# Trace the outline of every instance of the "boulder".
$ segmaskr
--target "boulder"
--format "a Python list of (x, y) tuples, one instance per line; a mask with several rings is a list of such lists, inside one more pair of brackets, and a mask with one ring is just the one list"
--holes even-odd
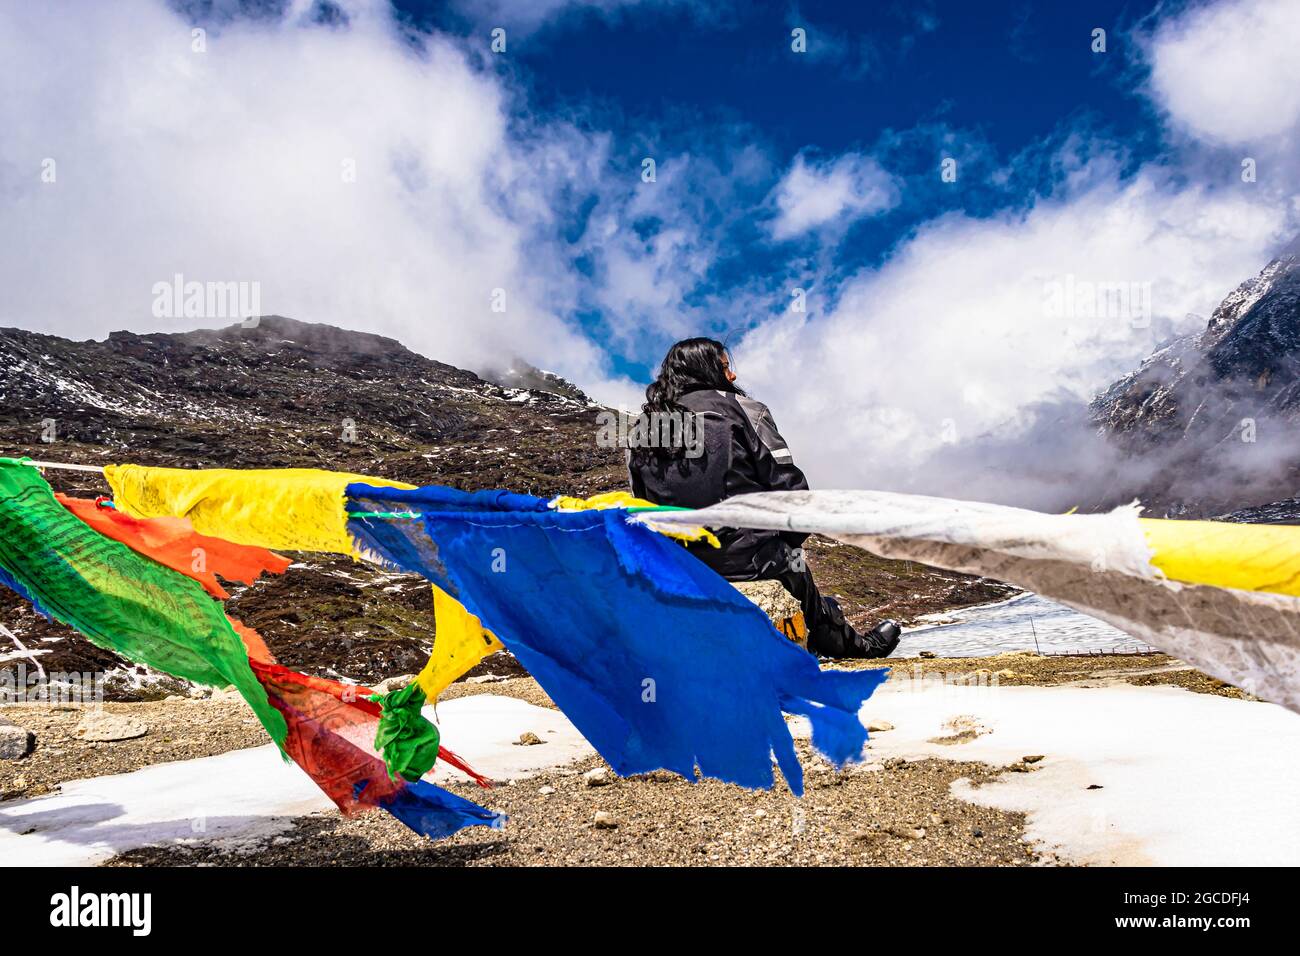
[(147, 725), (135, 719), (102, 711), (90, 711), (85, 714), (73, 732), (74, 736), (85, 741), (112, 742), (137, 738), (146, 735), (149, 729)]
[(16, 725), (0, 718), (0, 760), (18, 760), (28, 755), (34, 747), (35, 739), (34, 735), (25, 728)]
[(387, 694), (404, 688), (415, 680), (415, 675), (408, 674), (387, 678), (373, 685), (372, 688), (377, 694)]
[(800, 604), (785, 588), (780, 582), (771, 580), (744, 582), (731, 582), (734, 588), (765, 612), (777, 630), (806, 650), (807, 644), (806, 624)]

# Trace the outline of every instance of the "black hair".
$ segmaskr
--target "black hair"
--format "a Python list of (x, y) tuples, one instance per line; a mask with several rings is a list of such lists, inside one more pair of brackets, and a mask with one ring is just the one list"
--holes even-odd
[[(696, 337), (679, 341), (672, 346), (661, 363), (657, 376), (646, 389), (646, 401), (642, 407), (642, 414), (649, 421), (654, 415), (669, 413), (690, 414), (679, 403), (680, 397), (689, 392), (704, 389), (720, 390), (741, 395), (746, 393), (727, 378), (723, 360), (729, 352), (723, 343), (707, 337)], [(644, 461), (647, 455), (659, 458), (680, 456), (684, 450), (679, 446), (633, 448), (633, 461)]]

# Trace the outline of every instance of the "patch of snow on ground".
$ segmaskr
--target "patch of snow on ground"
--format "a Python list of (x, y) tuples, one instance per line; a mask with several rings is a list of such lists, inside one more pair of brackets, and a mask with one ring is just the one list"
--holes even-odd
[[(228, 846), (255, 843), (290, 828), (293, 817), (335, 808), (298, 767), (282, 760), (273, 744), (205, 758), (161, 764), (130, 773), (64, 783), (59, 793), (23, 801), (0, 803), (0, 861), (5, 865), (92, 866), (126, 850), (147, 845), (219, 841)], [(516, 779), (591, 755), (592, 749), (561, 713), (511, 698), (483, 694), (440, 703), (437, 716), (444, 743), (477, 770), (496, 780)], [(465, 778), (456, 771), (439, 765), (432, 776), (435, 782)], [(546, 743), (524, 747), (513, 743), (530, 730)], [(484, 790), (476, 799), (490, 808), (493, 793)]]
[(7, 663), (14, 660), (31, 660), (38, 656), (53, 653), (48, 649), (37, 648), (32, 650), (24, 651), (20, 650), (0, 653), (0, 664)]
[[(955, 784), (955, 794), (974, 803), (1028, 814), (1027, 838), (1055, 849), (1071, 862), (1101, 865), (1300, 865), (1300, 716), (1277, 705), (1199, 694), (1168, 686), (973, 687), (904, 679), (885, 683), (864, 707), (863, 718), (888, 720), (896, 729), (872, 734), (867, 754), (874, 759), (932, 757), (1010, 765), (1029, 755), (1044, 755), (1031, 773), (1007, 773), (980, 788)], [(990, 730), (964, 743), (933, 743), (954, 733), (943, 725), (966, 715)]]

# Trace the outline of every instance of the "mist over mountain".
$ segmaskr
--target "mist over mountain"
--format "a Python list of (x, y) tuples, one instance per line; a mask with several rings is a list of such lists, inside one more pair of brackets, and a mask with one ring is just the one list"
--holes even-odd
[(507, 368), (499, 370), (493, 369), (483, 369), (478, 373), (486, 380), (510, 388), (525, 389), (547, 392), (588, 404), (594, 404), (594, 400), (579, 387), (556, 373), (540, 369), (520, 358), (514, 358)]
[(1222, 300), (1203, 330), (1170, 341), (1086, 404), (1068, 392), (1021, 409), (1014, 420), (972, 439), (940, 449), (913, 480), (915, 491), (984, 500), (1048, 511), (1105, 509), (1137, 499), (1153, 516), (1204, 517), (1231, 514), (1241, 520), (1295, 520), (1300, 511), (1285, 504), (1300, 488), (1300, 257), (1300, 237)]
[(1091, 421), (1122, 456), (1118, 465), (1134, 467), (1141, 474), (1118, 480), (1114, 495), (1133, 493), (1151, 507), (1174, 513), (1210, 514), (1266, 504), (1293, 495), (1300, 486), (1300, 308), (1300, 241), (1298, 237), (1258, 274), (1241, 283), (1215, 310), (1203, 331), (1176, 340), (1149, 357), (1140, 368), (1116, 382), (1090, 404)]

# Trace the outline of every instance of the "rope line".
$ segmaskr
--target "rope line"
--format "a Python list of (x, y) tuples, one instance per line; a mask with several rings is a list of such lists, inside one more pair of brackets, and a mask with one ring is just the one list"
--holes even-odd
[[(54, 469), (103, 474), (104, 470), (103, 466), (93, 466), (73, 463), (40, 461), (25, 456), (17, 459), (19, 463), (39, 469)], [(417, 519), (423, 517), (423, 513), (410, 511), (374, 512), (348, 512), (348, 518), (369, 518), (389, 520)], [(621, 509), (602, 509), (606, 510), (622, 510), (632, 513), (657, 512), (683, 512), (695, 510), (690, 508), (675, 506), (634, 506)], [(111, 501), (104, 499), (100, 507), (114, 507)]]

